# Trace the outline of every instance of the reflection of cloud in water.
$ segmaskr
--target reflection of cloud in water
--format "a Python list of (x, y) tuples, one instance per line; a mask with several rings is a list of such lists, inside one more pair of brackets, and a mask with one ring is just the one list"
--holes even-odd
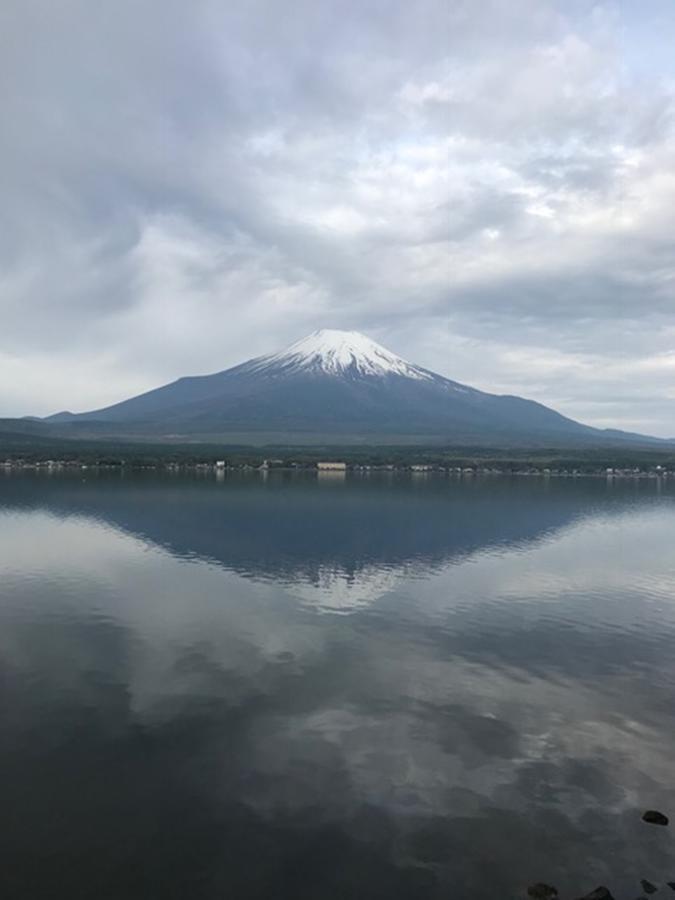
[[(481, 549), (507, 547), (540, 538), (592, 512), (594, 503), (607, 500), (604, 485), (592, 484), (585, 491), (571, 485), (567, 490), (554, 489), (542, 482), (519, 484), (503, 481), (463, 483), (437, 479), (324, 483), (312, 480), (239, 479), (220, 485), (203, 480), (145, 479), (130, 477), (122, 479), (95, 478), (85, 483), (64, 477), (39, 482), (40, 505), (60, 515), (90, 515), (165, 547), (180, 557), (207, 559), (253, 578), (298, 578), (311, 582), (323, 570), (341, 570), (350, 574), (365, 567), (392, 568), (415, 562), (432, 568)], [(35, 480), (18, 478), (2, 484), (5, 504), (23, 509), (35, 503)], [(633, 498), (616, 494), (615, 508), (623, 506)]]
[[(574, 495), (547, 515), (545, 498), (525, 498), (518, 528), (492, 523), (504, 504), (483, 505), (484, 527), (474, 518), (472, 542), (416, 531), (386, 552), (379, 543), (357, 560), (336, 545), (329, 518), (316, 518), (308, 566), (291, 553), (298, 529), (277, 557), (275, 545), (223, 547), (204, 565), (201, 551), (214, 543), (209, 497), (202, 524), (206, 537), (158, 521), (161, 502), (151, 503), (140, 540), (117, 528), (122, 519), (138, 521), (142, 492), (121, 498), (52, 498), (51, 515), (21, 507), (0, 519), (0, 568), (10, 575), (0, 607), (0, 658), (5, 716), (0, 754), (4, 807), (15, 815), (9, 876), (19, 870), (24, 835), (91, 881), (96, 847), (107, 846), (109, 873), (133, 872), (129, 859), (142, 848), (144, 864), (135, 893), (117, 875), (96, 896), (148, 897), (166, 872), (164, 889), (197, 898), (280, 896), (342, 900), (356, 885), (369, 899), (519, 896), (526, 882), (545, 878), (573, 897), (604, 881), (632, 900), (638, 875), (663, 880), (675, 871), (673, 849), (639, 823), (640, 807), (675, 808), (672, 772), (675, 615), (673, 609), (672, 512), (663, 504), (626, 513), (626, 505), (599, 507)], [(70, 811), (69, 831), (54, 830), (42, 799)], [(187, 853), (206, 881), (190, 883), (178, 863)], [(425, 496), (416, 525), (425, 509), (440, 528), (434, 499)], [(39, 888), (59, 877), (45, 860)], [(25, 791), (27, 758), (40, 761), (29, 770), (35, 790)], [(84, 849), (82, 861), (70, 858), (73, 838)], [(313, 609), (352, 612), (350, 616), (313, 615)], [(198, 531), (197, 503), (185, 520)], [(385, 530), (400, 538), (406, 530), (400, 523)], [(75, 802), (72, 785), (88, 786)], [(341, 524), (353, 524), (357, 502)], [(602, 592), (603, 568), (612, 589)], [(165, 540), (148, 543), (151, 529)], [(438, 562), (427, 578), (429, 558)]]

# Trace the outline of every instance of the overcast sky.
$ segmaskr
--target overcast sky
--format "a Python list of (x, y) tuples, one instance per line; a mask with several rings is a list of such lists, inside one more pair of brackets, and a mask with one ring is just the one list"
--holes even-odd
[(414, 362), (479, 388), (533, 397), (585, 422), (675, 436), (675, 7), (671, 0), (604, 2), (522, 0), (6, 0), (0, 9), (0, 415), (46, 414), (65, 408), (79, 411), (111, 403), (183, 375), (217, 371), (326, 327), (361, 330)]

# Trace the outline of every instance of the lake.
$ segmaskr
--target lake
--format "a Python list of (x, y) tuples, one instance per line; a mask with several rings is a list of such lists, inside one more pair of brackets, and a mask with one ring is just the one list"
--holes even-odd
[(392, 900), (420, 898), (518, 900), (532, 882), (549, 882), (571, 900), (605, 883), (618, 900), (636, 900), (642, 877), (660, 885), (675, 878), (675, 829), (643, 824), (645, 808), (675, 814), (675, 486), (662, 481), (382, 475), (363, 476), (126, 474), (85, 472), (0, 474), (0, 879), (3, 900), (250, 900)]

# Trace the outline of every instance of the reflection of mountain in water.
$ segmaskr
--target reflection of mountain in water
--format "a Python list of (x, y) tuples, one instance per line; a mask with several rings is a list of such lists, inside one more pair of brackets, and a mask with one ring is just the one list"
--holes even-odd
[(343, 482), (326, 482), (303, 476), (282, 476), (268, 478), (233, 476), (220, 483), (208, 478), (143, 475), (108, 476), (104, 474), (84, 479), (67, 475), (41, 478), (37, 493), (35, 477), (10, 476), (0, 483), (1, 498), (10, 506), (33, 506), (37, 502), (59, 515), (82, 514), (97, 518), (164, 547), (176, 556), (209, 560), (245, 576), (293, 583), (300, 595), (309, 592), (313, 603), (335, 608), (350, 608), (368, 603), (388, 590), (403, 575), (420, 575), (481, 550), (534, 541), (592, 512), (601, 501), (605, 512), (636, 501), (635, 488), (608, 487), (603, 480), (558, 481), (493, 479), (460, 482), (441, 478), (348, 479)]
[[(636, 873), (663, 883), (675, 869), (671, 848), (641, 839), (637, 802), (675, 809), (669, 753), (674, 741), (672, 642), (672, 513), (608, 520), (642, 498), (653, 508), (654, 484), (607, 486), (603, 481), (477, 480), (374, 478), (326, 483), (304, 477), (235, 478), (93, 475), (0, 477), (0, 520), (13, 548), (30, 547), (0, 586), (0, 675), (3, 687), (3, 737), (0, 748), (4, 817), (12, 822), (2, 874), (12, 896), (80, 896), (82, 883), (100, 900), (148, 897), (342, 899), (350, 895), (391, 900), (516, 897), (528, 883), (544, 877), (574, 898), (602, 880), (618, 896), (633, 897)], [(411, 578), (484, 552), (505, 558), (458, 567), (452, 576), (421, 587), (413, 606), (393, 600), (372, 614), (338, 619), (303, 614), (272, 585), (261, 590), (206, 566), (183, 566), (168, 557), (206, 559), (246, 577), (290, 584), (298, 598), (333, 609), (355, 609), (405, 580), (405, 602), (416, 592)], [(167, 553), (145, 553), (118, 528), (166, 548)], [(521, 560), (512, 551), (546, 540), (546, 551)], [(587, 517), (595, 522), (560, 539), (559, 531)], [(75, 518), (69, 523), (29, 514), (33, 509)]]
[(303, 603), (323, 611), (336, 612), (351, 612), (369, 605), (396, 587), (400, 580), (415, 574), (410, 565), (388, 566), (380, 566), (368, 564), (358, 571), (348, 574), (337, 566), (322, 565), (312, 580), (296, 576), (290, 582), (295, 596)]

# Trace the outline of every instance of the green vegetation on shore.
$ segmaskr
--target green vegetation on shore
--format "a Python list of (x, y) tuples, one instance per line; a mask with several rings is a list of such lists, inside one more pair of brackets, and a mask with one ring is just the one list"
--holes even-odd
[(367, 466), (392, 466), (403, 469), (414, 465), (438, 467), (470, 467), (503, 471), (541, 470), (574, 471), (584, 474), (603, 472), (608, 468), (647, 471), (658, 469), (675, 470), (675, 447), (645, 447), (559, 448), (553, 447), (521, 448), (413, 446), (407, 445), (350, 446), (325, 444), (321, 446), (253, 446), (210, 443), (140, 443), (115, 440), (74, 440), (40, 436), (27, 432), (0, 432), (0, 463), (6, 460), (14, 464), (21, 462), (32, 465), (50, 460), (71, 464), (140, 467), (172, 465), (187, 466), (211, 464), (220, 459), (232, 467), (259, 466), (268, 458), (286, 466), (313, 467), (319, 460), (342, 460), (350, 467)]

